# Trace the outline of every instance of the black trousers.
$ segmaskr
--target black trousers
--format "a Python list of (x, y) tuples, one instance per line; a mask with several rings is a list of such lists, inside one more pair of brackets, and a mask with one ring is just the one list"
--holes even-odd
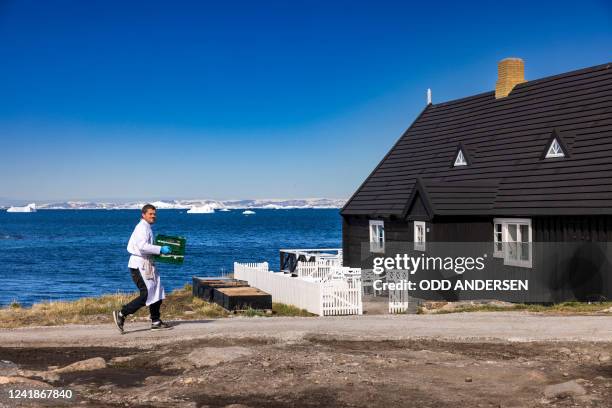
[[(132, 279), (140, 291), (139, 296), (134, 299), (122, 307), (121, 314), (125, 316), (136, 313), (140, 308), (146, 306), (146, 302), (148, 295), (148, 291), (144, 281), (138, 269), (130, 268)], [(160, 309), (162, 302), (161, 298), (160, 300), (150, 305), (149, 304), (150, 317), (153, 322), (160, 320)]]

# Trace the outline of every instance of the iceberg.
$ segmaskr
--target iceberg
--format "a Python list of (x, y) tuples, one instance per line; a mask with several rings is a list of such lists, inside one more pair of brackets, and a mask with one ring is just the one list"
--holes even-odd
[(241, 213), (244, 215), (251, 215), (255, 214), (255, 212), (250, 210), (246, 210)]
[[(208, 206), (213, 209), (219, 211), (223, 209), (231, 210), (258, 209), (308, 209), (341, 208), (347, 200), (341, 199), (315, 198), (306, 198), (304, 199), (253, 199), (231, 200), (195, 199), (168, 199), (158, 200), (151, 202), (157, 209), (166, 209), (187, 210), (195, 208)], [(103, 209), (109, 210), (114, 209), (141, 209), (148, 201), (137, 200), (139, 201), (117, 202), (68, 201), (63, 202), (39, 203), (37, 209)], [(190, 213), (198, 213), (196, 210)], [(201, 213), (209, 213), (209, 211), (205, 211)]]
[(228, 212), (231, 211), (227, 208), (222, 208), (218, 211), (224, 212)]
[(190, 208), (190, 207), (186, 205), (182, 205), (179, 203), (175, 202), (157, 201), (150, 203), (158, 209), (185, 209)]
[(215, 207), (211, 205), (207, 204), (200, 206), (194, 206), (186, 212), (189, 214), (205, 214), (214, 213), (215, 211)]
[(31, 203), (23, 207), (10, 207), (6, 210), (7, 212), (16, 213), (29, 213), (36, 212), (36, 207), (35, 203)]

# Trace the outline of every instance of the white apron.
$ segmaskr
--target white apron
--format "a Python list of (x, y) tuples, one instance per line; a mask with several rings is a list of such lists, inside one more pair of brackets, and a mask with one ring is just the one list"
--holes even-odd
[(131, 236), (127, 246), (127, 250), (131, 255), (128, 263), (128, 267), (134, 269), (138, 269), (147, 288), (148, 294), (146, 302), (147, 306), (165, 298), (165, 294), (163, 286), (161, 283), (160, 276), (155, 266), (153, 256), (160, 254), (161, 247), (153, 244), (153, 232), (151, 226), (142, 218), (135, 228)]

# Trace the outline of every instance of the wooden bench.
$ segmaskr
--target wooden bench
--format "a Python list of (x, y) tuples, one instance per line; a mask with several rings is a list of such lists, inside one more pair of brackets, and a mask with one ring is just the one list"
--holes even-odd
[(213, 289), (213, 301), (225, 309), (231, 311), (252, 309), (261, 310), (272, 310), (272, 298), (270, 294), (253, 287), (218, 287)]
[(192, 293), (194, 297), (198, 297), (209, 302), (214, 302), (214, 289), (226, 287), (228, 288), (235, 287), (248, 287), (248, 281), (226, 278), (210, 277), (212, 278), (202, 277), (193, 277)]

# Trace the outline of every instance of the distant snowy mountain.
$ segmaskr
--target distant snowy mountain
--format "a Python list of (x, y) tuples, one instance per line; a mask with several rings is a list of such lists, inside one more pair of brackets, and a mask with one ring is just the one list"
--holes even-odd
[[(309, 198), (305, 199), (275, 199), (233, 200), (209, 200), (205, 199), (193, 200), (161, 200), (150, 202), (159, 209), (179, 209), (208, 208), (220, 210), (223, 209), (306, 209), (341, 208), (347, 200), (341, 199), (315, 198)], [(138, 201), (121, 203), (78, 201), (66, 201), (68, 202), (44, 203), (36, 204), (37, 209), (105, 209), (109, 210), (130, 209), (139, 209), (147, 203), (146, 201)]]

